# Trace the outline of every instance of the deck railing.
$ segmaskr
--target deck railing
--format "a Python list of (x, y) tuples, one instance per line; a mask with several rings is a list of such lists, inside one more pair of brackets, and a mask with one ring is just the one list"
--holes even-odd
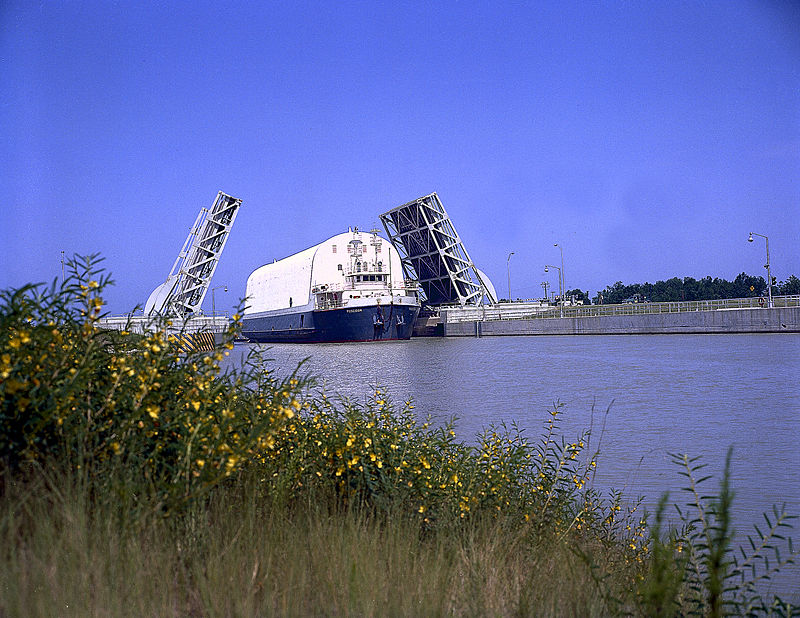
[[(442, 321), (450, 323), (473, 321), (567, 318), (624, 315), (637, 315), (707, 311), (717, 311), (766, 308), (768, 300), (757, 298), (739, 298), (696, 301), (685, 301), (600, 305), (566, 305), (562, 307), (535, 303), (504, 303), (483, 307), (441, 307)], [(773, 298), (773, 308), (800, 306), (800, 294), (791, 296), (778, 296)]]
[[(136, 333), (150, 332), (156, 323), (153, 319), (139, 315), (124, 315), (120, 316), (107, 316), (97, 321), (96, 326), (100, 329), (122, 331), (126, 329)], [(218, 312), (217, 316), (209, 315), (191, 316), (186, 322), (184, 330), (190, 332), (208, 331), (214, 333), (223, 333), (227, 328), (230, 321), (229, 317)], [(183, 321), (175, 317), (169, 331), (180, 331), (183, 326)]]

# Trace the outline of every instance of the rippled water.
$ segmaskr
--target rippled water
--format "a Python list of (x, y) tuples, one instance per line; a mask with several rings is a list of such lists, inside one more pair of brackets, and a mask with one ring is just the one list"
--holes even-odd
[[(788, 511), (800, 515), (800, 334), (765, 335), (561, 336), (427, 339), (369, 344), (288, 345), (263, 346), (281, 372), (289, 372), (305, 357), (307, 370), (329, 391), (363, 400), (378, 384), (387, 388), (395, 402), (412, 397), (421, 416), (429, 413), (439, 419), (458, 417), (457, 432), (462, 440), (471, 441), (481, 429), (493, 423), (516, 422), (532, 438), (537, 438), (555, 401), (564, 404), (562, 427), (568, 440), (594, 424), (594, 448), (601, 447), (596, 485), (623, 489), (628, 497), (643, 496), (647, 504), (654, 504), (662, 492), (669, 490), (675, 500), (680, 499), (681, 478), (667, 456), (671, 452), (702, 456), (710, 473), (720, 476), (728, 446), (733, 446), (732, 482), (736, 495), (733, 508), (738, 534), (753, 532), (751, 527), (772, 504), (786, 503)], [(800, 599), (800, 569), (793, 569), (790, 595)], [(249, 346), (237, 346), (233, 359)], [(800, 546), (800, 528), (793, 535)]]

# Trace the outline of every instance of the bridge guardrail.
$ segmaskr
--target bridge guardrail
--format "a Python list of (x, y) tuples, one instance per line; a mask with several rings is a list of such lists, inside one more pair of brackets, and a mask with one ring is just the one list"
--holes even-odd
[[(123, 315), (124, 316), (107, 316), (97, 321), (96, 326), (101, 329), (122, 331), (128, 328), (133, 332), (141, 333), (149, 331), (154, 323), (154, 320), (148, 317)], [(229, 318), (225, 315), (195, 316), (187, 319), (184, 330), (190, 332), (208, 331), (214, 333), (222, 333), (228, 328)], [(180, 331), (183, 324), (181, 319), (175, 317), (171, 331)]]
[[(722, 299), (695, 301), (683, 301), (604, 305), (550, 306), (534, 304), (499, 304), (492, 307), (450, 307), (441, 309), (442, 320), (448, 323), (524, 319), (540, 319), (567, 318), (624, 315), (638, 315), (706, 311), (752, 309), (766, 308), (766, 299), (752, 298)], [(773, 308), (800, 306), (800, 295), (773, 297)]]

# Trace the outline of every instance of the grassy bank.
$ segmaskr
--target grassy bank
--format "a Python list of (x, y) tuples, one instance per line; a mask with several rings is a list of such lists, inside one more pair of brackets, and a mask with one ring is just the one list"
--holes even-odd
[[(607, 615), (611, 611), (578, 549), (592, 557), (596, 569), (604, 572), (604, 589), (617, 591), (629, 604), (636, 604), (627, 588), (639, 569), (625, 565), (624, 552), (588, 541), (534, 533), (503, 518), (477, 517), (466, 526), (431, 531), (399, 507), (397, 512), (338, 506), (335, 495), (289, 506), (273, 504), (257, 478), (241, 478), (215, 493), (203, 507), (195, 507), (178, 518), (145, 517), (120, 525), (118, 512), (111, 504), (99, 507), (62, 479), (29, 479), (24, 489), (13, 489), (3, 502), (1, 605), (5, 615)], [(59, 480), (59, 491), (48, 484)]]
[(512, 427), (489, 428), (471, 447), (457, 441), (452, 426), (434, 426), (419, 417), (411, 402), (396, 405), (380, 389), (363, 406), (330, 398), (297, 374), (278, 380), (260, 357), (251, 354), (243, 365), (223, 372), (219, 365), (232, 346), (236, 321), (218, 351), (185, 356), (169, 341), (170, 324), (156, 321), (149, 335), (98, 331), (94, 326), (103, 310), (102, 291), (109, 282), (91, 258), (72, 265), (72, 275), (62, 286), (33, 286), (0, 294), (0, 615), (443, 615), (655, 615), (794, 612), (784, 601), (760, 597), (758, 584), (794, 557), (786, 534), (791, 518), (777, 510), (745, 552), (732, 552), (729, 519), (731, 495), (725, 476), (716, 494), (706, 497), (700, 462), (676, 455), (674, 459), (688, 480), (679, 529), (664, 529), (663, 506), (649, 521), (637, 507), (623, 505), (616, 494), (601, 496), (590, 487), (597, 456), (587, 449), (589, 435), (563, 437), (559, 429), (560, 408), (549, 411), (540, 436), (532, 439)]

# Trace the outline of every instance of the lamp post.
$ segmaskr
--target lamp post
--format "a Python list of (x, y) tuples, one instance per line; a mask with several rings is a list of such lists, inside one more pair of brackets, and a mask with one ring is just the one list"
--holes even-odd
[(546, 273), (549, 272), (549, 268), (553, 268), (559, 270), (559, 295), (560, 299), (559, 301), (560, 313), (560, 317), (563, 317), (563, 296), (562, 275), (562, 271), (560, 267), (556, 266), (549, 265), (545, 265), (544, 269)]
[(562, 282), (564, 293), (566, 293), (567, 289), (564, 272), (564, 268), (563, 247), (559, 243), (555, 243), (554, 246), (559, 248), (561, 256), (561, 270), (560, 270)]
[(224, 292), (228, 293), (228, 290), (227, 285), (218, 285), (220, 286), (213, 287), (211, 291), (212, 291), (212, 316), (216, 318), (215, 301), (215, 290), (219, 288), (224, 288)]
[(773, 308), (772, 284), (772, 280), (770, 267), (769, 246), (768, 238), (766, 235), (750, 232), (748, 242), (754, 242), (753, 235), (765, 238), (766, 248), (766, 262), (765, 267), (767, 271), (768, 299), (768, 307)]
[(508, 254), (507, 261), (507, 265), (508, 287), (508, 298), (509, 302), (512, 302), (511, 294), (510, 271), (510, 257), (516, 253), (513, 251)]

